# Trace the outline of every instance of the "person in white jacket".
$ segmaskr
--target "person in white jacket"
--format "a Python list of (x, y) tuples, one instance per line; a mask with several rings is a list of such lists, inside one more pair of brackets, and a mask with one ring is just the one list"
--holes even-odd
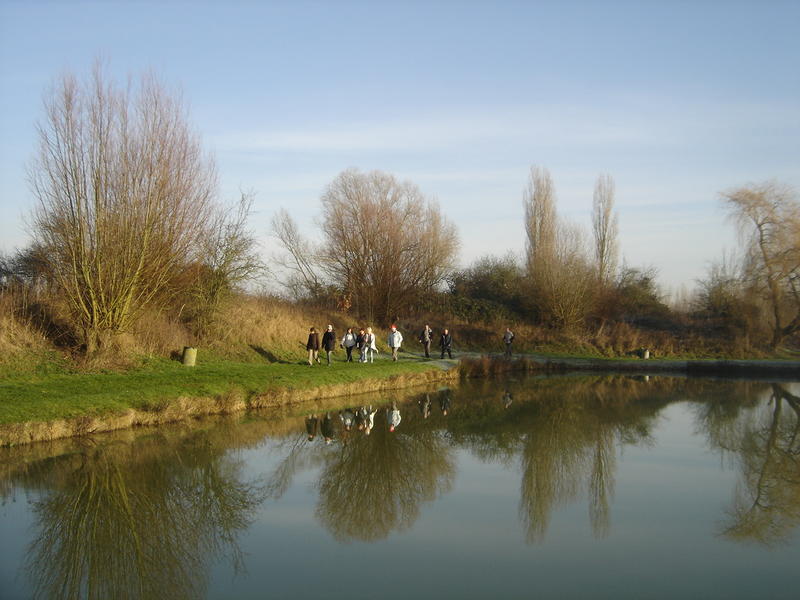
[(398, 352), (401, 346), (403, 340), (403, 336), (397, 329), (396, 325), (392, 324), (387, 341), (392, 353), (392, 360), (397, 362), (398, 358)]
[(374, 360), (374, 356), (377, 352), (376, 341), (376, 337), (371, 327), (368, 327), (365, 335), (364, 342), (364, 350), (365, 354), (362, 362), (367, 362), (368, 357), (371, 364)]

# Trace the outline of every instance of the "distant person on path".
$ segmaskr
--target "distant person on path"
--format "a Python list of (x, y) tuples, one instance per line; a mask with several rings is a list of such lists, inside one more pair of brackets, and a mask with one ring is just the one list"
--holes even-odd
[(333, 440), (335, 436), (333, 420), (329, 412), (328, 411), (323, 419), (320, 426), (321, 432), (326, 444), (330, 444)]
[(503, 340), (505, 344), (505, 358), (511, 358), (512, 354), (512, 344), (515, 336), (511, 329), (507, 327), (506, 331), (503, 336)]
[(392, 354), (392, 360), (397, 362), (398, 358), (398, 353), (401, 346), (403, 340), (403, 336), (397, 329), (396, 325), (393, 324), (390, 329), (387, 342), (391, 350)]
[(311, 414), (305, 419), (305, 423), (308, 436), (308, 441), (312, 441), (316, 435), (318, 426), (319, 419), (315, 414)]
[(343, 337), (341, 341), (341, 346), (345, 349), (346, 353), (346, 362), (352, 362), (352, 353), (353, 349), (356, 345), (357, 341), (357, 336), (353, 332), (353, 328), (348, 328), (346, 333)]
[(356, 337), (356, 346), (359, 351), (359, 362), (366, 362), (366, 350), (365, 343), (366, 333), (364, 328), (360, 328), (357, 336)]
[(401, 417), (400, 412), (397, 408), (395, 403), (393, 401), (391, 409), (387, 409), (387, 420), (389, 427), (389, 432), (394, 432), (396, 428), (401, 422)]
[(447, 328), (445, 328), (442, 333), (440, 338), (441, 358), (443, 359), (446, 352), (451, 360), (452, 358), (451, 348), (452, 344), (452, 337)]
[(419, 340), (423, 345), (425, 357), (430, 359), (430, 350), (433, 334), (433, 330), (426, 323), (420, 335)]
[(336, 339), (336, 335), (332, 325), (329, 324), (326, 331), (323, 335), (322, 342), (322, 346), (326, 353), (327, 362), (327, 366), (331, 366), (331, 354), (335, 351)]
[(512, 393), (508, 390), (505, 390), (504, 394), (502, 398), (504, 409), (508, 409), (511, 405), (513, 402), (513, 397)]
[(310, 327), (306, 348), (308, 351), (308, 364), (312, 367), (315, 360), (318, 364), (320, 361), (318, 355), (320, 344), (319, 336), (314, 327)]
[(365, 347), (365, 357), (363, 362), (367, 363), (367, 357), (369, 358), (369, 362), (373, 363), (374, 359), (374, 355), (377, 351), (376, 342), (376, 337), (373, 332), (371, 327), (368, 327), (367, 330), (364, 343)]

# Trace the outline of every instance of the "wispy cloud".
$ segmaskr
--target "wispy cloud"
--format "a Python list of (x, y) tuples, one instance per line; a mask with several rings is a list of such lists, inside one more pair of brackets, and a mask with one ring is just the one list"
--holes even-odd
[(233, 131), (215, 136), (212, 141), (220, 152), (241, 153), (305, 152), (311, 153), (406, 152), (430, 152), (451, 149), (479, 148), (501, 144), (532, 144), (544, 148), (574, 149), (599, 148), (616, 149), (658, 145), (662, 149), (713, 137), (720, 141), (738, 136), (751, 136), (767, 130), (800, 128), (800, 109), (786, 105), (730, 104), (723, 105), (674, 103), (662, 98), (629, 98), (616, 102), (607, 100), (602, 104), (533, 105), (526, 107), (497, 108), (433, 115), (410, 114), (400, 117), (338, 123), (334, 125), (310, 124), (298, 127)]

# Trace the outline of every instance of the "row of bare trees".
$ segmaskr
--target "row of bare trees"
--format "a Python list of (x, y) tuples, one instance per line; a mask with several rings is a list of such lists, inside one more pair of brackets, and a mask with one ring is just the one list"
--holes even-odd
[[(119, 333), (130, 330), (147, 311), (170, 308), (190, 319), (199, 333), (209, 330), (225, 301), (237, 288), (263, 270), (256, 238), (247, 226), (254, 195), (245, 193), (233, 208), (219, 202), (216, 168), (189, 124), (185, 103), (150, 74), (124, 87), (113, 83), (98, 64), (85, 82), (67, 73), (45, 97), (43, 120), (38, 124), (39, 148), (29, 167), (29, 179), (37, 204), (31, 219), (32, 245), (0, 269), (3, 280), (22, 279), (57, 292), (88, 354), (105, 345)], [(289, 275), (287, 285), (294, 298), (326, 301), (374, 321), (386, 322), (424, 305), (423, 299), (450, 284), (445, 308), (473, 307), (482, 294), (501, 309), (495, 312), (569, 330), (624, 317), (624, 313), (663, 308), (652, 271), (620, 268), (614, 180), (608, 175), (598, 176), (593, 194), (591, 236), (558, 214), (555, 186), (547, 169), (533, 167), (523, 194), (527, 243), (523, 264), (513, 257), (480, 260), (470, 269), (456, 271), (459, 243), (456, 228), (416, 185), (380, 171), (364, 173), (352, 168), (339, 174), (321, 194), (320, 234), (315, 240), (283, 209), (274, 215), (272, 232), (285, 249), (278, 262)], [(731, 264), (716, 265), (702, 286), (696, 303), (705, 313), (732, 320), (749, 335), (766, 337), (773, 348), (800, 331), (800, 205), (791, 189), (770, 181), (725, 192), (723, 201), (742, 234), (744, 251)]]
[(614, 203), (615, 188), (613, 179), (608, 175), (598, 177), (594, 192), (592, 216), (593, 244), (587, 243), (586, 235), (580, 227), (560, 217), (557, 212), (555, 187), (548, 170), (540, 167), (532, 167), (523, 195), (527, 239), (526, 254), (526, 265), (531, 294), (536, 300), (540, 321), (568, 329), (574, 328), (583, 323), (599, 298), (598, 292), (611, 285), (615, 277), (618, 258), (618, 229)]

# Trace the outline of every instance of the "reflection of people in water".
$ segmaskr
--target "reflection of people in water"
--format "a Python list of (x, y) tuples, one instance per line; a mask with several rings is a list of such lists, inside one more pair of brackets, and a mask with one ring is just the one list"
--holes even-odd
[(346, 431), (351, 431), (354, 421), (355, 415), (352, 409), (348, 408), (340, 412), (339, 415), (340, 418)]
[(431, 408), (431, 402), (429, 393), (424, 395), (426, 396), (418, 401), (420, 411), (424, 419), (426, 419), (430, 416)]
[(366, 411), (365, 428), (364, 430), (366, 435), (369, 435), (374, 426), (374, 417), (378, 410), (372, 408), (371, 404)]
[(387, 419), (389, 427), (389, 431), (393, 432), (400, 423), (401, 419), (400, 411), (396, 408), (396, 403), (393, 402), (391, 409), (387, 409)]
[(334, 428), (333, 424), (333, 420), (329, 412), (328, 412), (322, 420), (320, 427), (322, 435), (324, 439), (326, 444), (330, 444), (333, 440), (335, 436)]
[(309, 441), (312, 441), (316, 435), (318, 426), (319, 419), (315, 414), (311, 414), (306, 418), (305, 423)]
[(438, 401), (440, 409), (443, 415), (447, 416), (450, 406), (450, 394), (449, 390), (444, 390), (439, 396)]
[(364, 431), (367, 415), (367, 410), (365, 406), (361, 406), (360, 408), (355, 411), (355, 421), (354, 421), (357, 431)]
[(505, 409), (509, 408), (513, 401), (513, 396), (510, 392), (509, 390), (506, 390), (502, 398), (503, 404)]

